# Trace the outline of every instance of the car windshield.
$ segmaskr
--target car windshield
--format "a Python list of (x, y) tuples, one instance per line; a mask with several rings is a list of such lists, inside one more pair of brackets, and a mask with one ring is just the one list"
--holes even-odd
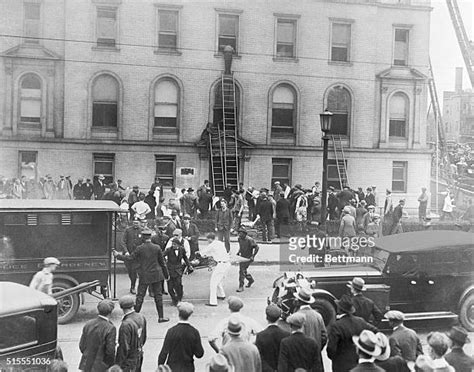
[(365, 264), (369, 266), (376, 268), (378, 271), (383, 272), (389, 257), (390, 253), (375, 246), (376, 247), (367, 247), (359, 249), (358, 256), (372, 257), (372, 261)]

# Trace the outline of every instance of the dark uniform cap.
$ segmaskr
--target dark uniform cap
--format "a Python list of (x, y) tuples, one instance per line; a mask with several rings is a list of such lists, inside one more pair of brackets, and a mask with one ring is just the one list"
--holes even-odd
[(142, 236), (150, 236), (152, 235), (152, 231), (149, 229), (147, 228), (145, 229), (141, 232)]

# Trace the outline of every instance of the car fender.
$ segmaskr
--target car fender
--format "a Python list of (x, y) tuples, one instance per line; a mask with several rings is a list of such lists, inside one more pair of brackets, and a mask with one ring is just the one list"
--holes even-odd
[(328, 300), (334, 305), (335, 305), (336, 298), (333, 294), (328, 291), (321, 289), (313, 289), (312, 292), (313, 297), (318, 298), (322, 298)]
[(465, 289), (462, 293), (460, 297), (460, 299), (458, 303), (458, 308), (460, 308), (462, 304), (462, 303), (466, 297), (470, 294), (474, 292), (474, 284), (471, 284), (470, 286)]
[[(74, 286), (76, 286), (80, 284), (75, 278), (69, 275), (60, 273), (58, 274), (54, 274), (53, 282), (55, 280), (60, 280), (64, 281), (69, 282)], [(81, 304), (83, 305), (85, 302), (85, 298), (84, 293), (80, 293)]]

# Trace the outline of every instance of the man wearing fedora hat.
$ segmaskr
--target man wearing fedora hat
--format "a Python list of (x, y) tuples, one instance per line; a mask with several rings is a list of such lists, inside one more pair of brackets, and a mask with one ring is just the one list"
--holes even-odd
[(95, 177), (94, 179), (93, 188), (94, 199), (97, 200), (102, 200), (103, 196), (105, 192), (105, 178), (103, 174), (99, 174), (96, 179)]
[(195, 218), (198, 205), (198, 199), (196, 195), (194, 193), (194, 189), (191, 187), (189, 187), (185, 195), (183, 195), (183, 199), (184, 213), (189, 215)]
[(403, 323), (405, 318), (404, 314), (400, 311), (396, 310), (389, 310), (384, 316), (389, 321), (389, 325), (393, 328), (393, 332), (389, 338), (392, 351), (392, 355), (401, 355), (405, 360), (413, 362), (416, 360), (417, 356), (423, 354), (422, 346), (419, 338), (415, 331), (409, 328), (405, 327)]
[(351, 298), (347, 295), (343, 295), (336, 303), (339, 316), (335, 323), (331, 327), (328, 335), (327, 354), (332, 361), (333, 372), (348, 372), (358, 364), (358, 358), (352, 337), (357, 336), (364, 330), (369, 330), (373, 332), (378, 332), (377, 328), (370, 324), (360, 317), (354, 316), (355, 310)]
[(379, 331), (376, 335), (378, 342), (381, 349), (381, 354), (375, 358), (375, 364), (387, 372), (410, 372), (410, 369), (406, 361), (400, 356), (390, 356), (391, 351), (388, 337), (384, 334)]
[(322, 365), (321, 356), (318, 350), (321, 348), (314, 339), (307, 336), (303, 333), (303, 328), (305, 320), (305, 316), (300, 313), (296, 313), (289, 316), (287, 320), (291, 328), (291, 335), (285, 338), (281, 341), (279, 358), (278, 363), (278, 372), (292, 372), (298, 370), (317, 372), (321, 372), (324, 370), (319, 367)]
[(242, 257), (248, 259), (248, 262), (239, 262), (239, 287), (236, 292), (243, 292), (244, 288), (244, 280), (246, 279), (248, 281), (247, 288), (251, 287), (255, 280), (253, 279), (252, 275), (248, 273), (248, 269), (250, 265), (254, 260), (255, 257), (259, 250), (258, 246), (254, 239), (248, 236), (246, 229), (241, 226), (238, 231), (238, 236), (239, 250), (237, 253), (237, 255)]
[(456, 372), (471, 372), (474, 368), (474, 358), (466, 354), (463, 349), (465, 343), (470, 342), (467, 331), (463, 328), (459, 326), (453, 326), (448, 333), (448, 337), (451, 339), (452, 344), (451, 351), (445, 355), (445, 358), (448, 363), (455, 368)]
[[(321, 351), (327, 343), (327, 333), (323, 318), (320, 313), (312, 308), (311, 305), (316, 301), (309, 290), (303, 287), (293, 294), (297, 301), (297, 308), (299, 308), (297, 312), (302, 314), (305, 316), (305, 320), (303, 328), (303, 333), (307, 336), (315, 340), (319, 346), (318, 353), (321, 354)], [(318, 367), (323, 370), (322, 362)], [(322, 361), (320, 354), (320, 361)]]
[(220, 352), (225, 356), (234, 367), (236, 372), (261, 372), (262, 368), (260, 356), (258, 349), (254, 344), (246, 340), (241, 337), (242, 329), (242, 324), (238, 316), (233, 315), (229, 318), (227, 326), (227, 333), (230, 337), (229, 341), (223, 346)]
[(352, 372), (381, 372), (386, 371), (375, 364), (375, 358), (381, 355), (381, 349), (378, 343), (378, 339), (374, 333), (368, 330), (363, 330), (359, 336), (353, 336), (352, 338), (354, 343), (356, 347), (359, 358), (358, 365), (350, 370)]
[(380, 323), (383, 318), (383, 314), (374, 302), (374, 301), (364, 296), (362, 293), (365, 289), (365, 282), (362, 278), (358, 277), (354, 277), (353, 280), (347, 283), (347, 286), (350, 290), (352, 296), (352, 300), (355, 310), (354, 315), (362, 318), (366, 321), (376, 325)]

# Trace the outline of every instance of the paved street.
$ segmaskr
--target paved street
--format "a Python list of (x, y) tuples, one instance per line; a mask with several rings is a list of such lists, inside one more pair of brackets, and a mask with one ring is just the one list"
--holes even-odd
[[(206, 269), (199, 270), (184, 278), (185, 300), (192, 302), (195, 306), (195, 312), (191, 321), (200, 331), (205, 351), (204, 357), (196, 363), (197, 371), (203, 371), (206, 362), (213, 353), (207, 342), (207, 336), (214, 327), (217, 321), (226, 316), (228, 312), (226, 303), (221, 302), (217, 308), (211, 308), (204, 306), (208, 299), (208, 283), (210, 274)], [(275, 265), (269, 265), (259, 266), (255, 265), (250, 269), (256, 280), (256, 285), (240, 294), (245, 303), (243, 312), (265, 325), (264, 311), (266, 304), (267, 296), (271, 295), (273, 280), (280, 275), (279, 267)], [(169, 296), (165, 296), (165, 315), (170, 318), (170, 323), (158, 324), (153, 299), (149, 297), (146, 298), (142, 312), (147, 317), (148, 323), (148, 340), (145, 346), (144, 371), (155, 371), (158, 354), (161, 348), (166, 329), (173, 325), (177, 322), (177, 311), (171, 305)], [(78, 345), (82, 327), (86, 321), (96, 316), (95, 306), (99, 300), (87, 295), (85, 304), (81, 308), (79, 313), (72, 323), (59, 326), (59, 342), (63, 350), (64, 356), (72, 371), (77, 368), (80, 357)], [(238, 273), (238, 267), (233, 265), (226, 280), (225, 288), (227, 296), (236, 294)], [(117, 293), (118, 297), (127, 293), (128, 285), (128, 277), (124, 274), (118, 274), (117, 280), (118, 289)], [(424, 345), (427, 333), (435, 329), (428, 328), (434, 324), (422, 323), (409, 325), (419, 330)], [(113, 313), (113, 322), (118, 327), (121, 320), (121, 311), (117, 306)], [(437, 321), (437, 330), (447, 331), (450, 324)], [(330, 371), (330, 361), (324, 356), (326, 370)], [(474, 352), (472, 343), (466, 347), (466, 351), (471, 354)]]

